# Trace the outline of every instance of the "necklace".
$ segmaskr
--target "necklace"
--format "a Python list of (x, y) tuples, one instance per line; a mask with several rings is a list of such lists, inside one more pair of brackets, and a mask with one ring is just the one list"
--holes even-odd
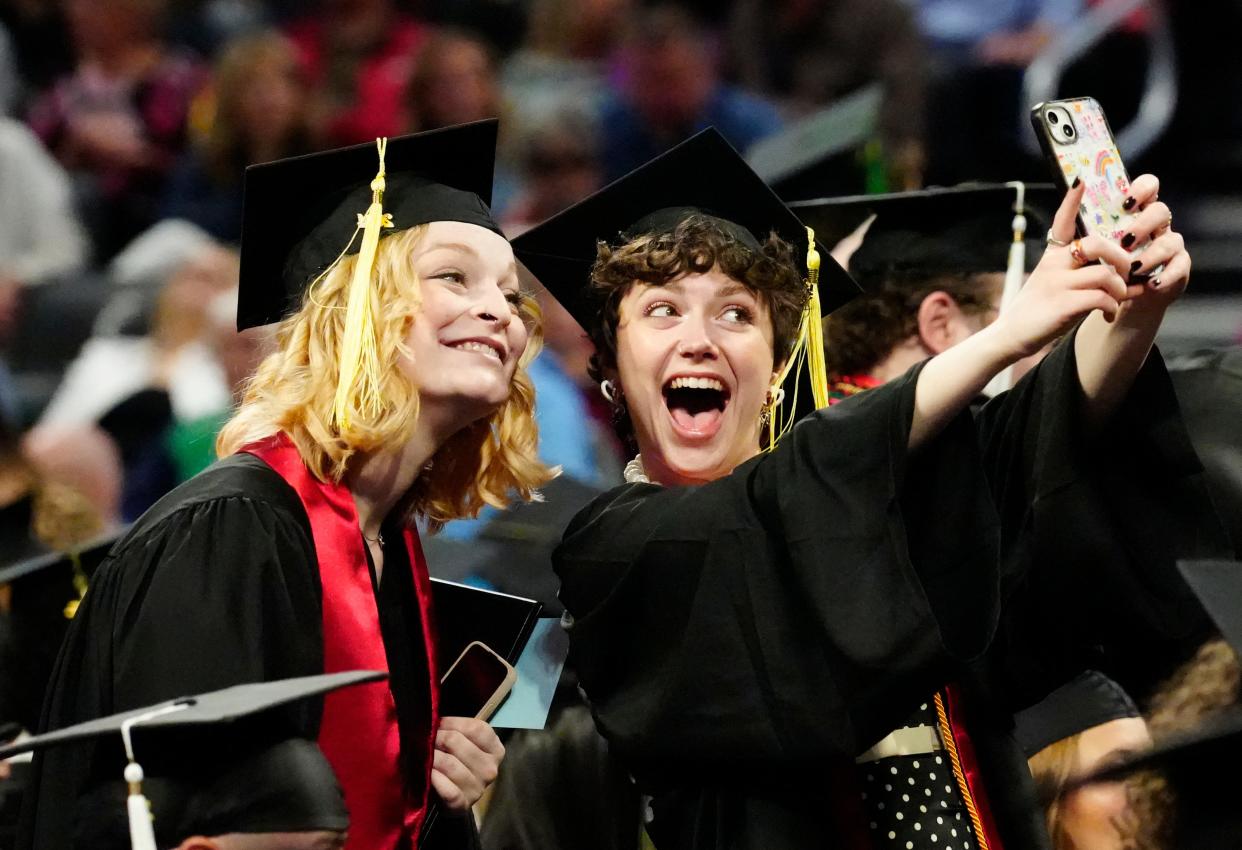
[(624, 480), (628, 483), (652, 483), (646, 473), (641, 456), (641, 453), (626, 464), (623, 473)]
[(365, 541), (372, 543), (377, 543), (382, 548), (384, 547), (385, 543), (382, 533), (378, 533), (374, 538), (367, 536), (363, 531), (362, 535)]

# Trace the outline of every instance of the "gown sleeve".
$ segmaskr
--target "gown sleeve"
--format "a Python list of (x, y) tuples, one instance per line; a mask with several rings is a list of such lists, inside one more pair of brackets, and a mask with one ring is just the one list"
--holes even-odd
[(997, 619), (999, 534), (970, 417), (965, 413), (911, 457), (907, 449), (918, 367), (902, 378), (803, 419), (774, 449), (720, 479), (698, 487), (627, 486), (604, 495), (575, 518), (553, 558), (571, 623), (571, 658), (604, 735), (634, 769), (656, 774), (663, 763), (775, 766), (861, 752), (891, 730), (908, 710), (943, 682), (951, 666), (987, 647)]
[(1204, 470), (1192, 446), (1159, 350), (1153, 349), (1118, 409), (1098, 434), (1088, 434), (1082, 421), (1083, 399), (1071, 335), (1018, 384), (983, 407), (977, 419), (984, 462), (1002, 520), (1004, 561), (1002, 580), (1004, 616), (991, 660), (996, 684), (1015, 710), (1035, 701), (1084, 666), (1102, 666), (1140, 696), (1172, 667), (1207, 628), (1203, 610), (1175, 568), (1178, 559), (1228, 556), (1229, 544), (1209, 498)]
[[(312, 541), (295, 517), (264, 502), (240, 496), (192, 501), (128, 535), (98, 570), (62, 645), (44, 706), (41, 728), (48, 730), (174, 698), (248, 682), (322, 673), (320, 590)], [(102, 779), (120, 778), (124, 763), (117, 742), (107, 740), (52, 749), (35, 757), (18, 846), (57, 850), (71, 845), (73, 803), (85, 786)], [(301, 734), (315, 738), (321, 706), (301, 704), (280, 715)]]

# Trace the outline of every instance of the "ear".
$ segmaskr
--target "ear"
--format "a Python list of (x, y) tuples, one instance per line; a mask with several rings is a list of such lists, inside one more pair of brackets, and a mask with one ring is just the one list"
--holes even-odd
[(932, 355), (941, 353), (960, 341), (960, 334), (963, 318), (961, 309), (955, 300), (945, 292), (937, 290), (927, 295), (920, 304), (917, 316), (917, 335), (922, 346)]

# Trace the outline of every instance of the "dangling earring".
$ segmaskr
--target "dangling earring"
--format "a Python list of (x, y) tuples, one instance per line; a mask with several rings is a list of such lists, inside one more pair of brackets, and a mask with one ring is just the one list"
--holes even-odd
[(614, 382), (609, 379), (605, 379), (600, 382), (599, 386), (601, 393), (606, 400), (613, 404), (617, 403), (615, 398), (616, 390)]
[(771, 420), (774, 409), (781, 404), (785, 396), (785, 390), (781, 387), (769, 387), (765, 397), (765, 402), (761, 412), (760, 423), (761, 427), (767, 427)]

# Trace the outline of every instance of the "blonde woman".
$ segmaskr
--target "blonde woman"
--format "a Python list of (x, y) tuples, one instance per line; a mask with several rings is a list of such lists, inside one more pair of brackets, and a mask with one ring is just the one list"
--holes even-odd
[[(536, 310), (518, 288), (513, 253), (487, 212), (496, 122), (483, 122), (384, 143), (374, 144), (260, 166), (248, 170), (239, 326), (280, 320), (279, 347), (257, 370), (239, 410), (218, 438), (221, 461), (169, 495), (138, 521), (97, 573), (58, 662), (42, 725), (49, 728), (236, 683), (361, 668), (388, 669), (390, 681), (325, 699), (322, 710), (290, 710), (284, 719), (318, 740), (341, 782), (351, 819), (349, 848), (414, 847), (433, 790), (450, 809), (466, 812), (494, 778), (503, 750), (491, 729), (479, 721), (439, 717), (428, 577), (413, 520), (435, 525), (531, 494), (551, 473), (537, 461), (532, 389), (523, 367), (537, 349)], [(70, 748), (36, 765), (23, 846), (62, 847), (69, 843), (67, 810), (93, 776), (98, 752)]]

